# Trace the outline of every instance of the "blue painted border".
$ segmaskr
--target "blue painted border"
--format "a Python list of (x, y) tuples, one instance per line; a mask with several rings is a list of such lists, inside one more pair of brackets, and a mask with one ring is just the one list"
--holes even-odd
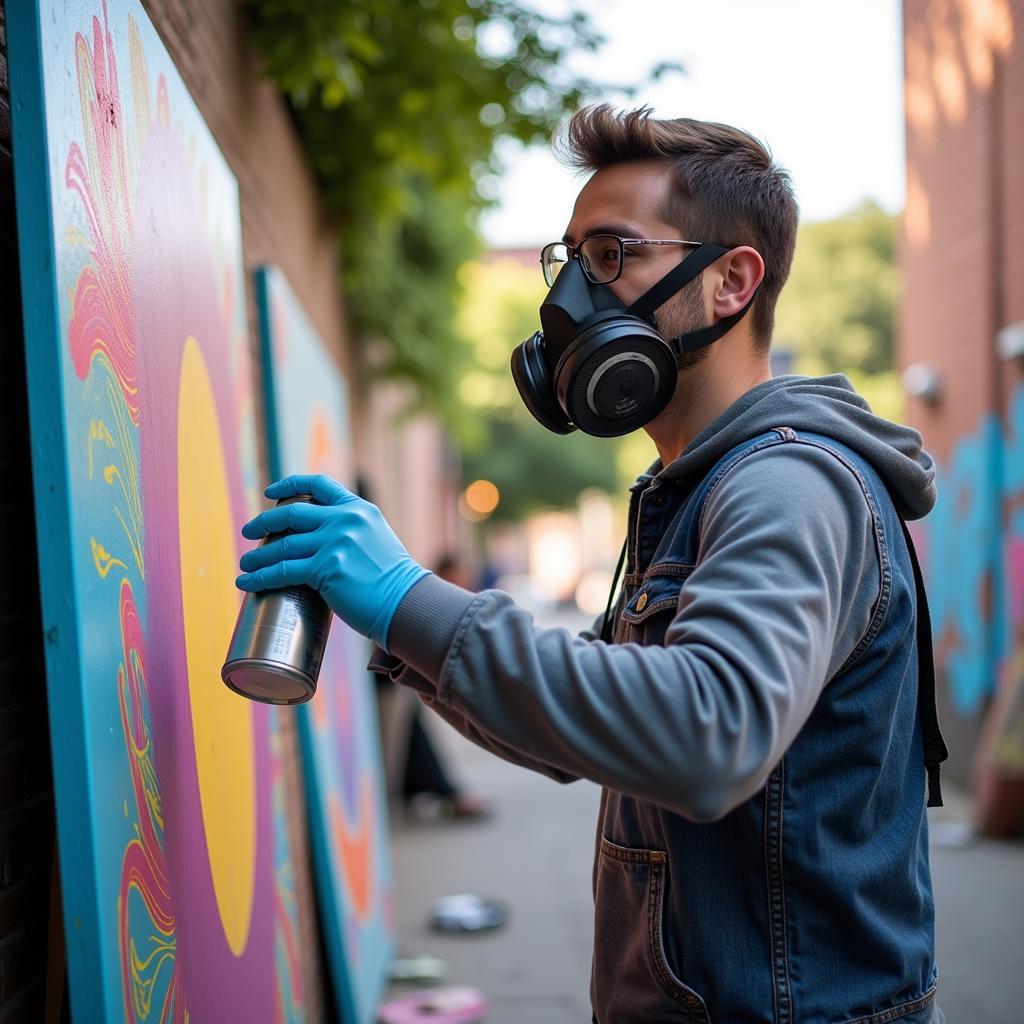
[[(54, 756), (59, 740), (61, 762), (86, 766), (89, 761), (80, 632), (74, 601), (75, 585), (61, 353), (62, 335), (54, 276), (55, 239), (52, 216), (40, 9), (38, 3), (19, 0), (6, 9), (16, 207), (28, 385), (31, 450), (50, 728)], [(105, 964), (100, 939), (96, 848), (88, 780), (93, 773), (60, 771), (53, 755), (55, 803), (71, 1008), (75, 1021), (121, 1019), (120, 994), (108, 1000), (103, 980), (120, 978), (119, 964)]]
[(326, 822), (313, 820), (320, 816), (324, 805), (317, 778), (313, 731), (309, 708), (300, 707), (298, 717), (298, 730), (307, 798), (307, 809), (311, 822), (311, 846), (313, 853), (317, 896), (320, 902), (321, 932), (325, 940), (332, 981), (341, 1020), (364, 1024), (359, 1018), (356, 992), (349, 976), (351, 968), (346, 952), (342, 928), (343, 917), (333, 880), (338, 868), (333, 862)]
[[(308, 705), (299, 705), (297, 720), (316, 886), (331, 978), (342, 1020), (362, 1024), (369, 1024), (377, 1018), (372, 1006), (368, 1016), (360, 1017), (357, 993), (351, 979), (352, 963), (346, 952), (343, 909), (338, 898), (337, 866), (333, 859), (327, 824), (321, 817), (325, 803), (318, 771), (312, 712)], [(283, 476), (282, 448), (275, 383), (275, 368), (271, 290), (273, 280), (291, 290), (283, 273), (275, 265), (262, 265), (253, 272), (260, 322), (259, 326), (268, 463), (268, 470), (273, 480)], [(382, 784), (375, 813), (379, 826), (387, 837), (389, 817)], [(383, 973), (376, 979), (377, 989), (373, 1002), (378, 1004), (385, 987), (386, 978)], [(383, 778), (383, 764), (379, 776)]]
[(274, 376), (273, 333), (270, 302), (270, 278), (275, 272), (274, 266), (262, 265), (253, 272), (258, 310), (264, 408), (265, 435), (267, 444), (268, 470), (272, 480), (280, 479), (282, 461), (281, 456)]

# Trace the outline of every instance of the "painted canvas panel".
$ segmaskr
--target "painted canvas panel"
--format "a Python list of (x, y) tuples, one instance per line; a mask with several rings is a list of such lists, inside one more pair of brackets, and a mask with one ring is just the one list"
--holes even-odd
[(72, 1015), (78, 1021), (272, 1022), (301, 1020), (291, 859), (284, 823), (280, 734), (272, 709), (240, 699), (220, 683), (219, 670), (241, 598), (233, 584), (241, 545), (238, 528), (260, 505), (237, 184), (147, 16), (137, 0), (28, 0), (7, 6), (19, 232), (24, 296), (32, 443), (57, 812)]
[[(372, 1022), (392, 951), (395, 927), (383, 776), (374, 687), (365, 667), (369, 652), (367, 641), (335, 618), (314, 699), (298, 708), (319, 900), (333, 976), (345, 1021)], [(256, 278), (264, 356), (270, 467), (275, 478), (291, 473), (322, 472), (352, 487), (347, 383), (280, 270), (272, 267), (258, 270)]]

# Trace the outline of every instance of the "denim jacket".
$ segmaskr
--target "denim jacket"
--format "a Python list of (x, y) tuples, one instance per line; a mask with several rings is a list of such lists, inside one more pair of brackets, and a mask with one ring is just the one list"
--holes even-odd
[(934, 1021), (933, 908), (927, 856), (924, 755), (919, 715), (914, 575), (897, 508), (910, 519), (924, 514), (934, 501), (933, 469), (916, 433), (875, 417), (844, 378), (777, 378), (749, 392), (664, 469), (657, 464), (631, 488), (627, 568), (612, 641), (540, 627), (501, 590), (472, 594), (429, 575), (409, 591), (370, 666), (417, 690), (424, 702), (479, 746), (563, 782), (587, 777), (604, 787), (597, 837), (592, 1002), (598, 1024), (699, 1020), (727, 1024), (854, 1024)]
[(614, 641), (661, 645), (688, 576), (697, 560), (702, 514), (709, 495), (742, 460), (770, 445), (799, 444), (826, 450), (856, 477), (871, 511), (882, 582), (868, 629), (825, 689), (807, 722), (759, 792), (718, 821), (697, 823), (643, 800), (608, 789), (603, 794), (594, 877), (596, 916), (592, 998), (598, 1024), (669, 1020), (826, 1024), (930, 1020), (937, 975), (933, 960), (933, 905), (927, 853), (922, 737), (917, 708), (917, 650), (912, 629), (916, 585), (894, 505), (874, 470), (849, 448), (828, 438), (782, 428), (743, 443), (722, 457), (689, 493), (671, 495), (678, 508), (666, 532), (644, 518), (657, 489), (642, 479), (633, 490), (630, 511), (630, 559)]

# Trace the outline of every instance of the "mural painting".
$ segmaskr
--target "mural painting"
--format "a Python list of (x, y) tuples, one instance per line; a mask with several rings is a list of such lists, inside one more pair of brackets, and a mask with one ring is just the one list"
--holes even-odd
[[(334, 618), (316, 695), (298, 710), (319, 901), (332, 972), (343, 1018), (361, 1024), (372, 1021), (391, 955), (395, 928), (385, 800), (374, 687), (365, 666), (369, 656), (368, 641)], [(279, 269), (271, 267), (258, 270), (256, 278), (264, 356), (271, 475), (276, 479), (290, 473), (322, 472), (352, 486), (347, 383)]]
[(949, 726), (952, 768), (961, 780), (965, 778), (980, 719), (1000, 679), (1010, 670), (1016, 654), (1024, 653), (1024, 388), (1017, 388), (1011, 398), (1005, 421), (990, 413), (983, 416), (975, 432), (957, 441), (947, 463), (937, 468), (937, 506), (915, 531), (921, 541), (933, 624), (944, 726)]
[(237, 528), (260, 507), (237, 184), (149, 20), (137, 0), (41, 0), (8, 6), (18, 212), (21, 246), (33, 458), (58, 830), (72, 1016), (77, 1020), (278, 1022), (303, 1020), (296, 962), (293, 870), (284, 823), (280, 744), (273, 710), (238, 698), (220, 682), (219, 670), (241, 598), (233, 583), (242, 542)]

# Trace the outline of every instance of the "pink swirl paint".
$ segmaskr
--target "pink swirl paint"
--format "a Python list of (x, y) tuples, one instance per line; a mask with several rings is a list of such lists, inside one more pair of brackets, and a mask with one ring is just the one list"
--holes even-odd
[[(185, 1021), (186, 1015), (183, 983), (175, 965), (175, 915), (169, 890), (162, 840), (163, 825), (160, 815), (160, 799), (153, 762), (152, 736), (147, 714), (148, 700), (145, 666), (145, 641), (130, 582), (122, 579), (119, 602), (123, 660), (118, 671), (118, 696), (137, 817), (136, 838), (130, 841), (122, 858), (119, 898), (119, 940), (126, 1019), (131, 1022), (151, 1019), (152, 999), (160, 975), (168, 968), (171, 972), (160, 1020)], [(153, 948), (139, 951), (132, 936), (130, 911), (133, 893), (139, 898), (157, 934)]]

